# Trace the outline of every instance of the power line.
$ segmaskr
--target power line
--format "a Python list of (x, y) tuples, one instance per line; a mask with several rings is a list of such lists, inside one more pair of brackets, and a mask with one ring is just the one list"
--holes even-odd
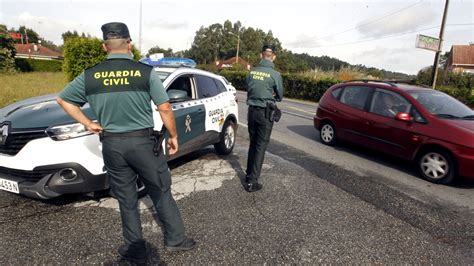
[[(356, 44), (371, 41), (380, 40), (390, 38), (397, 37), (409, 34), (414, 33), (420, 32), (437, 28), (440, 28), (440, 26), (431, 26), (433, 27), (423, 28), (424, 29), (410, 31), (397, 34), (390, 35), (377, 38), (366, 39), (357, 41), (342, 43), (331, 44), (325, 45), (315, 45), (308, 47), (311, 48), (321, 47), (340, 46), (354, 44)], [(448, 24), (445, 26), (467, 26), (474, 25), (474, 23), (462, 23), (458, 24)]]
[(324, 37), (314, 39), (312, 40), (317, 40), (326, 39), (332, 37), (351, 31), (362, 27), (368, 25), (386, 18), (394, 15), (398, 13), (402, 12), (415, 6), (421, 3), (423, 1), (420, 1), (415, 3), (398, 10), (391, 13), (387, 14), (383, 16), (358, 25), (352, 28), (339, 32), (334, 34), (328, 35)]

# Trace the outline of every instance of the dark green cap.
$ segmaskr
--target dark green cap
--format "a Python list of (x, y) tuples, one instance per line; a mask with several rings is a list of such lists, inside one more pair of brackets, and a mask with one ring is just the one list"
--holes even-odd
[(275, 46), (271, 44), (265, 44), (264, 46), (263, 44), (262, 51), (262, 52), (269, 51), (273, 52), (274, 54), (275, 52)]
[(129, 38), (131, 41), (128, 28), (125, 23), (117, 22), (111, 22), (103, 25), (102, 25), (101, 29), (103, 33), (103, 38), (104, 40), (113, 39), (125, 39)]

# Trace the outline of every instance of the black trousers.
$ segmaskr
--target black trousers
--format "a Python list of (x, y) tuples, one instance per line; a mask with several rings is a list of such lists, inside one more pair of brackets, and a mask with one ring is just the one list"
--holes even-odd
[(103, 155), (104, 161), (110, 180), (111, 189), (115, 194), (119, 203), (122, 225), (124, 239), (126, 244), (133, 245), (137, 243), (144, 243), (142, 234), (142, 230), (138, 205), (136, 186), (137, 173), (145, 185), (148, 193), (154, 205), (159, 219), (164, 227), (164, 238), (165, 244), (171, 246), (179, 244), (184, 240), (184, 225), (179, 210), (171, 193), (171, 175), (165, 158), (162, 152), (158, 157), (154, 155), (153, 150), (154, 141), (147, 136), (142, 137), (104, 137), (102, 141), (103, 147)]
[(258, 182), (260, 175), (266, 149), (269, 142), (273, 126), (273, 122), (270, 122), (268, 118), (265, 117), (265, 108), (249, 106), (248, 111), (248, 128), (250, 143), (248, 154), (247, 167), (246, 171), (247, 175), (246, 180), (248, 182)]

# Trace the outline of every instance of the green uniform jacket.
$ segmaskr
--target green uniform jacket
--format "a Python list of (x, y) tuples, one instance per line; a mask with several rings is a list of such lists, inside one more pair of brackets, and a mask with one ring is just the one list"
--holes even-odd
[(97, 117), (98, 121), (106, 131), (116, 133), (128, 132), (141, 129), (154, 127), (153, 114), (151, 102), (152, 100), (156, 106), (169, 100), (164, 87), (156, 71), (150, 66), (134, 61), (128, 54), (110, 54), (105, 61), (93, 67), (87, 69), (80, 75), (66, 86), (59, 96), (65, 101), (77, 106), (82, 106), (88, 102)]
[(274, 63), (268, 60), (262, 59), (258, 65), (252, 69), (247, 78), (247, 105), (251, 106), (266, 107), (266, 103), (269, 101), (275, 102), (276, 101), (280, 102), (282, 100), (284, 91), (282, 79), (280, 73), (274, 70)]

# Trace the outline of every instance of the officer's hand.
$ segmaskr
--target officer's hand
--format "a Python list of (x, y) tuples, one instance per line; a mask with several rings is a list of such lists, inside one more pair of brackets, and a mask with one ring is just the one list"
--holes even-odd
[(93, 122), (90, 123), (86, 126), (87, 130), (95, 134), (97, 134), (101, 132), (102, 132), (103, 129), (100, 124)]
[(170, 155), (171, 155), (175, 154), (178, 150), (178, 141), (177, 137), (173, 137), (168, 139), (168, 151)]

